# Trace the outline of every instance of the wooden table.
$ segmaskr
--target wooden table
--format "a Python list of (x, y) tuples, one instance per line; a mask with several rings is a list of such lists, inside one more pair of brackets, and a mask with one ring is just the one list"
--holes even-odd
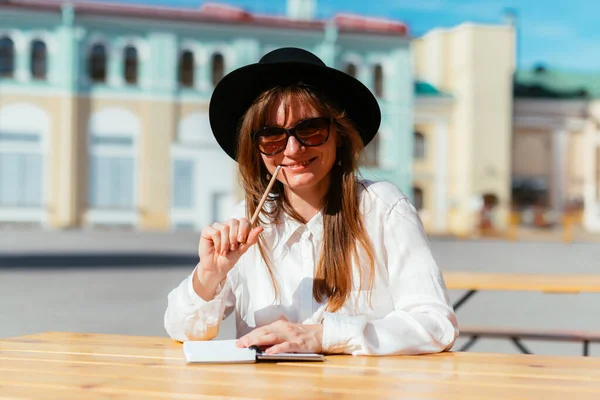
[(395, 357), (378, 357), (328, 356), (326, 363), (297, 363), (218, 365), (187, 365), (183, 358), (181, 344), (165, 338), (51, 332), (0, 340), (0, 398), (23, 399), (139, 399), (277, 398), (296, 399), (328, 398), (453, 399), (519, 399), (542, 398), (546, 400), (571, 398), (584, 399), (600, 399), (600, 360), (593, 358), (471, 353), (446, 353), (430, 355)]
[(534, 274), (467, 272), (462, 271), (444, 271), (443, 275), (447, 288), (451, 290), (464, 290), (468, 291), (453, 304), (455, 311), (479, 290), (507, 291), (534, 291), (548, 293), (574, 294), (586, 292), (600, 293), (600, 275), (577, 275), (555, 274)]

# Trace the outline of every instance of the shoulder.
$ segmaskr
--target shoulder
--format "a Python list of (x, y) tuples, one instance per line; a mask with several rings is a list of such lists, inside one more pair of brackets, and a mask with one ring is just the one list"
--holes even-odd
[(363, 212), (368, 213), (372, 210), (388, 214), (393, 212), (396, 213), (404, 214), (415, 210), (406, 194), (401, 191), (396, 185), (388, 181), (379, 181), (361, 180), (359, 183), (359, 195)]

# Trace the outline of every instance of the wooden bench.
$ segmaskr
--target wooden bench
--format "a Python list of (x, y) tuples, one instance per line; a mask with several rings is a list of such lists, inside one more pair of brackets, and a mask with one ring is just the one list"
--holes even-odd
[(511, 340), (520, 351), (525, 354), (533, 354), (521, 341), (522, 339), (553, 341), (583, 342), (583, 356), (589, 356), (589, 343), (600, 343), (600, 332), (565, 330), (531, 329), (508, 328), (486, 327), (464, 326), (459, 326), (460, 337), (471, 337), (458, 351), (466, 351), (475, 344), (476, 341), (481, 338), (494, 338), (507, 339)]

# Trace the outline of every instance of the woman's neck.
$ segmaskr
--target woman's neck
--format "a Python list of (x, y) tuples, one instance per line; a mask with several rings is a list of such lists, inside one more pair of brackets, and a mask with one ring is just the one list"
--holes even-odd
[(329, 179), (324, 179), (325, 182), (321, 182), (315, 187), (308, 188), (304, 190), (296, 190), (286, 189), (286, 196), (288, 201), (291, 206), (305, 222), (310, 220), (322, 209), (323, 201), (329, 186)]

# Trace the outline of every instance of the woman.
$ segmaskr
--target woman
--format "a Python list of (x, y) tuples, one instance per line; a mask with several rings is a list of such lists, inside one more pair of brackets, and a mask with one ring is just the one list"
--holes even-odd
[[(432, 353), (450, 349), (458, 335), (457, 322), (440, 272), (432, 256), (418, 215), (406, 196), (390, 183), (360, 181), (355, 177), (360, 150), (377, 134), (381, 116), (377, 101), (368, 89), (353, 77), (328, 67), (312, 53), (296, 48), (282, 48), (265, 55), (259, 62), (231, 72), (215, 88), (210, 105), (210, 125), (219, 144), (238, 164), (246, 197), (230, 220), (207, 227), (202, 231), (199, 247), (200, 261), (191, 275), (169, 294), (165, 320), (166, 331), (176, 340), (207, 340), (216, 336), (223, 316), (235, 310), (239, 347), (256, 345), (265, 348), (267, 353), (292, 352), (364, 354), (375, 355)], [(257, 222), (252, 227), (248, 219), (255, 211), (273, 173), (280, 164), (282, 169)]]

